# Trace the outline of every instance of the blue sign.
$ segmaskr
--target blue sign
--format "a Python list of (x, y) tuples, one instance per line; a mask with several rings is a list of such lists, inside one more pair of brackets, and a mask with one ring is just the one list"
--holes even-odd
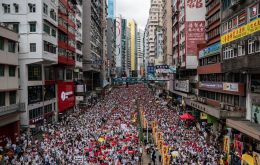
[(147, 70), (148, 74), (154, 74), (155, 72), (155, 67), (153, 66), (147, 66)]
[(113, 18), (114, 20), (115, 16), (115, 0), (108, 0), (108, 18)]
[(200, 60), (202, 58), (204, 58), (211, 55), (216, 54), (221, 52), (221, 45), (219, 41), (218, 43), (216, 43), (204, 49), (199, 52), (199, 56)]

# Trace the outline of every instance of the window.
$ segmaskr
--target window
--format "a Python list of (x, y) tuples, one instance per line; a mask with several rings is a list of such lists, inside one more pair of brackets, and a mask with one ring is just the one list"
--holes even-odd
[(18, 4), (14, 4), (14, 8), (16, 14), (17, 13), (19, 12), (19, 5)]
[(52, 112), (52, 104), (50, 104), (45, 106), (44, 107), (44, 112), (45, 114), (48, 113)]
[(254, 41), (250, 39), (248, 41), (248, 54), (250, 54), (254, 53), (255, 49)]
[(30, 52), (36, 52), (36, 43), (30, 43)]
[(47, 32), (45, 33), (50, 34), (50, 27), (46, 24), (44, 24), (44, 32)]
[(28, 4), (29, 8), (29, 12), (34, 13), (36, 12), (36, 4), (32, 4), (30, 3)]
[(15, 47), (16, 43), (13, 41), (9, 40), (8, 43), (8, 52), (15, 53), (15, 49), (16, 45)]
[(37, 81), (42, 80), (42, 70), (41, 65), (28, 65), (28, 80), (31, 81)]
[(66, 69), (66, 80), (72, 80), (72, 70), (70, 69)]
[(36, 32), (36, 23), (34, 22), (30, 22), (29, 24), (30, 28), (30, 32)]
[(10, 4), (2, 4), (4, 8), (4, 13), (10, 13)]
[(48, 15), (48, 4), (47, 6), (44, 2), (43, 7), (43, 13), (47, 15)]
[(52, 99), (56, 97), (55, 90), (55, 85), (48, 85), (44, 86), (44, 100), (48, 100)]
[(14, 66), (9, 66), (9, 76), (11, 77), (15, 77), (16, 69), (16, 67)]
[(50, 53), (56, 54), (56, 48), (57, 46), (50, 43), (46, 41), (44, 41), (44, 51), (46, 51)]
[(0, 37), (0, 50), (4, 50), (4, 38), (2, 37)]
[(52, 29), (52, 36), (55, 37), (56, 37), (56, 30), (54, 29)]
[(14, 23), (13, 26), (13, 30), (18, 33), (19, 33), (19, 24), (18, 23)]
[(255, 43), (255, 52), (260, 52), (260, 40), (256, 40)]
[(5, 106), (5, 92), (0, 92), (0, 107), (3, 106)]
[(243, 45), (238, 45), (238, 56), (242, 56), (245, 55), (245, 46)]
[(3, 77), (5, 74), (5, 65), (1, 64), (0, 65), (0, 77)]
[(42, 88), (42, 86), (28, 86), (28, 104), (32, 104), (34, 103), (41, 102), (42, 100), (42, 91), (43, 93)]
[(16, 104), (16, 91), (11, 91), (13, 92), (9, 92), (9, 104), (11, 105), (12, 104)]
[(52, 19), (56, 21), (56, 14), (53, 8), (52, 10), (51, 8), (50, 12), (50, 16)]
[(258, 15), (257, 10), (257, 5), (255, 5), (249, 8), (249, 19), (250, 21), (255, 19), (256, 17), (257, 19), (257, 13)]

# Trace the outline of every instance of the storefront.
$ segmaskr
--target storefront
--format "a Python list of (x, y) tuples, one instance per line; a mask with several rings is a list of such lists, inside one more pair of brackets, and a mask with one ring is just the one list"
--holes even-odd
[(3, 143), (5, 143), (5, 139), (8, 137), (9, 138), (13, 141), (15, 141), (16, 137), (20, 136), (19, 135), (20, 129), (19, 119), (18, 121), (13, 122), (6, 125), (0, 126), (0, 146), (6, 145)]
[(74, 82), (59, 82), (58, 85), (58, 110), (59, 114), (65, 113), (65, 112), (69, 111), (73, 111), (74, 109), (75, 103), (74, 86)]

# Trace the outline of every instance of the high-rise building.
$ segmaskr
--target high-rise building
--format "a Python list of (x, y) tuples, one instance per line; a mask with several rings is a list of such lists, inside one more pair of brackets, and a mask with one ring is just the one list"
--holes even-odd
[[(46, 122), (52, 122), (58, 114), (58, 108), (57, 93), (62, 94), (57, 92), (56, 79), (59, 75), (57, 71), (53, 69), (49, 69), (49, 66), (60, 63), (57, 50), (58, 44), (58, 1), (46, 0), (22, 2), (18, 0), (12, 0), (8, 1), (2, 0), (0, 2), (2, 9), (0, 12), (0, 21), (12, 25), (19, 34), (19, 59), (20, 81), (20, 102), (25, 103), (25, 108), (26, 112), (21, 114), (21, 122), (22, 128), (27, 128), (30, 126), (34, 132), (41, 128)], [(73, 97), (73, 93), (74, 89), (72, 87), (70, 94), (68, 91), (64, 91), (65, 95), (65, 102), (69, 96)], [(68, 7), (72, 7), (71, 2), (65, 6)], [(65, 22), (59, 21), (59, 26)], [(69, 29), (64, 28), (64, 32)]]
[(103, 58), (103, 55), (105, 55), (104, 44), (105, 43), (104, 36), (104, 30), (106, 27), (104, 26), (106, 22), (106, 17), (104, 21), (104, 15), (106, 12), (106, 8), (104, 8), (104, 3), (106, 2), (99, 0), (95, 0), (97, 1), (83, 1), (83, 32), (84, 30), (83, 37), (83, 44), (84, 42), (83, 49), (83, 71), (84, 79), (87, 85), (87, 90), (95, 90), (97, 86), (98, 87), (102, 86), (103, 79), (104, 77), (102, 72), (104, 68), (103, 65), (105, 62)]
[(160, 65), (164, 64), (163, 47), (163, 33), (162, 28), (158, 26), (156, 29), (155, 42), (155, 55), (156, 53), (155, 60), (155, 64)]
[(172, 92), (174, 97), (176, 101), (184, 105), (185, 99), (191, 95), (191, 97), (198, 95), (197, 83), (198, 81), (197, 71), (198, 63), (198, 57), (199, 51), (201, 46), (205, 46), (205, 16), (206, 12), (205, 1), (189, 1), (173, 0), (173, 28), (172, 26), (173, 33), (173, 65), (177, 67), (177, 72), (174, 79)]
[(5, 24), (1, 24), (0, 27), (0, 131), (0, 145), (4, 145), (5, 138), (8, 137), (13, 141), (15, 141), (16, 137), (19, 137), (20, 129), (20, 113), (23, 113), (25, 110), (24, 103), (21, 102), (19, 96), (19, 79), (18, 74), (19, 76), (18, 69), (19, 68), (18, 61), (18, 36), (17, 32), (13, 31), (13, 26), (5, 26)]
[(128, 59), (127, 54), (128, 49), (127, 45), (128, 43), (127, 36), (127, 21), (128, 20), (124, 19), (121, 15), (116, 18), (116, 60), (117, 76), (121, 77), (122, 74), (126, 74), (129, 75), (128, 70), (128, 62), (127, 64)]
[(149, 63), (153, 63), (154, 65), (156, 56), (155, 49), (155, 42), (156, 30), (159, 25), (160, 28), (163, 24), (162, 23), (162, 13), (163, 15), (162, 9), (163, 5), (162, 0), (151, 0), (151, 4), (150, 8), (148, 21), (146, 27), (146, 32), (148, 39), (147, 37), (148, 43), (148, 49)]
[[(107, 42), (106, 40), (107, 45), (107, 49), (108, 57), (107, 55), (108, 61), (108, 74), (110, 75), (110, 79), (111, 78), (115, 77), (116, 70), (116, 20), (111, 18), (107, 18), (107, 33), (106, 31), (107, 37), (106, 35)], [(111, 79), (108, 81), (111, 82)]]
[(128, 21), (128, 27), (130, 30), (130, 59), (131, 63), (130, 68), (131, 68), (130, 73), (132, 77), (136, 77), (138, 76), (137, 65), (138, 65), (137, 62), (137, 25), (134, 19)]
[(144, 31), (140, 29), (139, 29), (137, 33), (137, 65), (138, 75), (140, 78), (141, 74), (142, 72), (143, 74), (144, 63), (143, 65), (144, 55), (144, 50), (143, 39), (144, 35), (143, 37)]
[(115, 14), (116, 4), (116, 0), (108, 0), (108, 4), (107, 2), (108, 6), (108, 18), (116, 19), (115, 18)]

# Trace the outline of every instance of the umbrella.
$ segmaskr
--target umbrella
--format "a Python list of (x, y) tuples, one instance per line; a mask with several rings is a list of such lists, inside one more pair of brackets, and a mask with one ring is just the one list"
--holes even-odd
[(170, 154), (174, 157), (178, 157), (179, 155), (178, 151), (174, 151)]
[(100, 138), (97, 140), (101, 143), (105, 141), (105, 139), (101, 137), (102, 138)]
[(187, 113), (184, 114), (179, 117), (183, 120), (194, 120), (195, 119), (191, 114)]

